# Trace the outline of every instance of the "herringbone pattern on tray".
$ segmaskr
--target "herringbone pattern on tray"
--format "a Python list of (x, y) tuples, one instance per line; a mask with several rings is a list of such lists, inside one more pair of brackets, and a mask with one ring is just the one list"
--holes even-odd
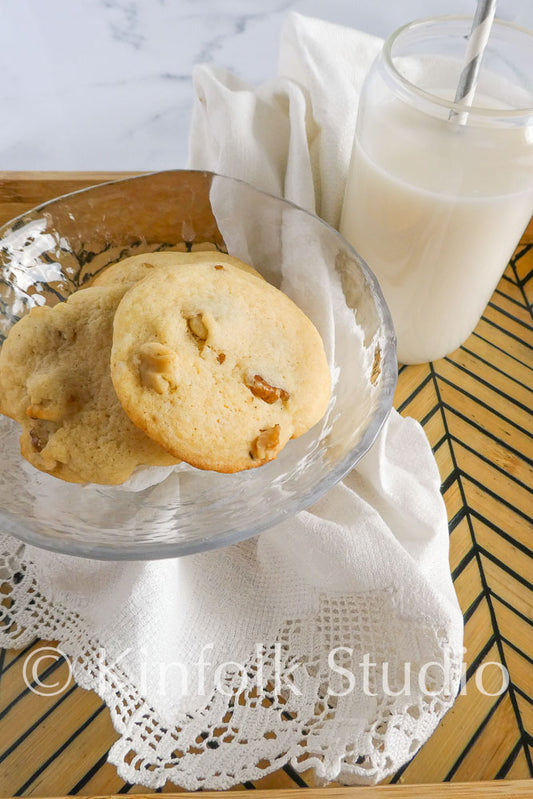
[[(401, 367), (395, 405), (401, 412), (422, 422), (439, 464), (450, 525), (450, 561), (456, 589), (465, 617), (465, 683), (455, 705), (426, 744), (391, 781), (409, 783), (532, 777), (533, 707), (529, 693), (533, 678), (533, 644), (531, 612), (531, 474), (533, 451), (531, 434), (532, 372), (531, 300), (533, 293), (533, 246), (519, 247), (473, 336), (453, 355), (429, 365)], [(23, 683), (22, 666), (26, 656), (42, 642), (21, 652), (7, 651), (0, 653), (0, 795), (51, 795), (144, 792), (142, 787), (123, 783), (106, 760), (106, 753), (115, 738), (107, 710), (96, 695), (70, 685), (59, 697), (36, 697)], [(241, 788), (283, 788), (312, 785), (311, 774), (298, 775), (288, 768)], [(59, 660), (41, 673), (42, 680), (58, 679), (66, 665)], [(176, 790), (170, 784), (162, 792)]]

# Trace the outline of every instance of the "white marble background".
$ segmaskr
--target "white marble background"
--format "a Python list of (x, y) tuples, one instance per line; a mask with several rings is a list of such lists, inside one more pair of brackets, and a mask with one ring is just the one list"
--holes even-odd
[[(291, 10), (354, 27), (385, 37), (400, 25), (418, 17), (446, 13), (473, 14), (475, 0), (228, 0), (222, 3), (215, 0), (0, 0), (1, 47), (0, 52), (0, 170), (154, 170), (186, 166), (188, 130), (193, 98), (191, 72), (195, 63), (208, 62), (225, 66), (250, 83), (258, 83), (276, 73), (278, 37), (284, 17)], [(499, 0), (498, 16), (533, 29), (533, 0)]]

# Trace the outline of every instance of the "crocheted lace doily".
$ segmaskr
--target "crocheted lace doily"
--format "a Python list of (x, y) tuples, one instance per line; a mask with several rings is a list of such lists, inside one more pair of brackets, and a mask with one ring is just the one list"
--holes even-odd
[[(42, 595), (36, 582), (33, 563), (25, 553), (25, 546), (9, 536), (0, 536), (0, 646), (22, 648), (37, 638), (59, 642), (59, 648), (68, 656), (73, 677), (79, 686), (96, 691), (108, 707), (118, 736), (108, 755), (123, 780), (155, 789), (169, 781), (188, 790), (225, 789), (242, 782), (256, 780), (289, 763), (298, 773), (313, 768), (317, 784), (337, 779), (347, 784), (372, 784), (384, 778), (410, 759), (432, 732), (453, 701), (460, 681), (460, 659), (443, 630), (435, 629), (431, 620), (401, 618), (393, 590), (321, 597), (316, 617), (288, 619), (275, 637), (250, 654), (246, 664), (226, 668), (218, 688), (193, 711), (186, 709), (172, 726), (164, 723), (117, 664), (106, 662), (101, 643), (88, 635), (82, 617)], [(402, 651), (391, 651), (390, 641), (403, 641)], [(417, 662), (417, 653), (424, 652), (425, 663)], [(333, 662), (327, 662), (332, 650), (336, 650)], [(363, 669), (365, 656), (370, 667)], [(405, 653), (410, 653), (408, 670)]]

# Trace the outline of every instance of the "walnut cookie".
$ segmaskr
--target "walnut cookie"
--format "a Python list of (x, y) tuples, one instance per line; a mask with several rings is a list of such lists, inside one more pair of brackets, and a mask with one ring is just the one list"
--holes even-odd
[(70, 296), (68, 300), (53, 307), (37, 307), (13, 326), (0, 352), (0, 411), (20, 423), (22, 427), (20, 442), (22, 455), (37, 468), (66, 481), (80, 483), (120, 484), (126, 480), (138, 465), (171, 465), (179, 462), (133, 424), (121, 406), (112, 385), (109, 367), (114, 313), (128, 285), (85, 289)]
[(197, 263), (194, 269), (157, 269), (127, 291), (115, 313), (111, 367), (112, 381), (120, 401), (133, 422), (173, 455), (198, 468), (230, 473), (255, 467), (275, 458), (290, 438), (298, 437), (320, 420), (327, 408), (330, 395), (330, 374), (320, 335), (305, 314), (280, 290), (229, 263)]

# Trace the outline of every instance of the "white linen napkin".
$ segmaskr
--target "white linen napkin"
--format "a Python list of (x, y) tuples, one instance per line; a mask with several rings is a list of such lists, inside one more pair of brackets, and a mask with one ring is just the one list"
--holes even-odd
[(374, 36), (291, 12), (286, 18), (281, 37), (277, 77), (255, 88), (221, 68), (200, 65), (195, 68), (193, 76), (197, 99), (194, 109), (189, 142), (189, 166), (239, 178), (264, 191), (283, 197), (318, 215), (335, 228), (339, 225), (346, 176), (353, 142), (359, 95), (366, 72), (382, 45), (382, 40)]
[[(372, 449), (348, 477), (311, 508), (243, 544), (183, 558), (149, 562), (105, 563), (52, 554), (0, 535), (0, 576), (5, 582), (12, 604), (1, 608), (0, 645), (23, 647), (36, 636), (57, 640), (79, 685), (96, 691), (107, 702), (119, 737), (109, 754), (122, 779), (154, 789), (169, 780), (185, 789), (219, 789), (259, 778), (287, 764), (300, 772), (313, 768), (317, 782), (374, 783), (396, 770), (417, 751), (452, 703), (459, 685), (462, 656), (462, 619), (449, 573), (447, 521), (436, 464), (421, 426), (393, 411)], [(381, 42), (364, 34), (291, 13), (282, 32), (279, 76), (255, 89), (223, 70), (200, 65), (193, 74), (197, 95), (191, 130), (190, 166), (236, 176), (317, 212), (333, 225), (338, 223), (361, 80)]]

